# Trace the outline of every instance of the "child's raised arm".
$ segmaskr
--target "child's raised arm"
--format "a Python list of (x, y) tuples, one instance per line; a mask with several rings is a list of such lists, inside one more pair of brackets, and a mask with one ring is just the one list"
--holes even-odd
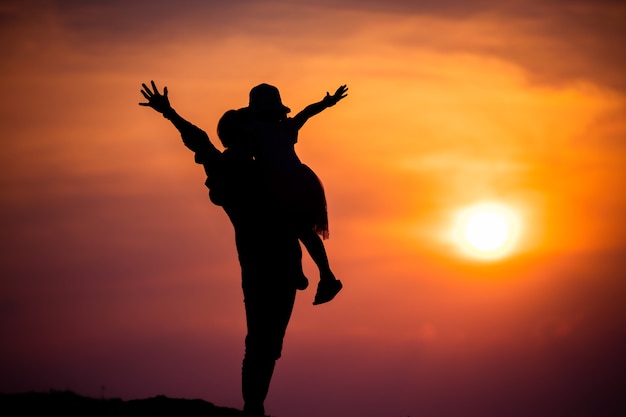
[(300, 129), (309, 118), (320, 113), (322, 111), (329, 107), (333, 106), (342, 99), (346, 97), (348, 89), (346, 85), (341, 85), (332, 96), (327, 92), (325, 97), (319, 102), (311, 104), (298, 113), (293, 119), (296, 124), (297, 129)]

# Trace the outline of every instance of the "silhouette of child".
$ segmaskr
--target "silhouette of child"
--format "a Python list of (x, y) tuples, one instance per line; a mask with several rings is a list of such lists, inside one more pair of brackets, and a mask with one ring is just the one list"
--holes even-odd
[[(249, 202), (250, 196), (242, 195), (241, 190), (246, 190), (247, 194), (251, 192), (258, 193), (255, 206), (248, 209), (258, 213), (253, 218), (259, 218), (267, 221), (268, 214), (267, 210), (273, 209), (267, 195), (260, 190), (264, 185), (260, 180), (253, 157), (250, 143), (251, 139), (247, 127), (250, 119), (246, 108), (235, 110), (229, 110), (225, 112), (218, 122), (217, 131), (219, 139), (225, 149), (222, 155), (220, 170), (213, 169), (207, 173), (207, 186), (210, 190), (210, 197), (215, 204), (222, 205), (226, 202), (234, 202), (240, 207), (246, 204), (240, 202), (243, 196)], [(296, 289), (303, 290), (307, 288), (309, 283), (302, 269), (301, 257), (287, 257), (286, 261), (292, 261), (292, 271), (297, 272), (293, 276)], [(299, 239), (295, 235), (293, 239)]]
[(284, 215), (292, 219), (296, 224), (298, 237), (304, 245), (320, 271), (320, 279), (313, 304), (318, 305), (332, 300), (342, 288), (342, 282), (336, 279), (330, 268), (322, 238), (328, 238), (328, 220), (325, 194), (321, 182), (315, 173), (299, 159), (295, 151), (295, 146), (299, 130), (309, 118), (334, 105), (346, 96), (347, 89), (345, 85), (339, 87), (333, 95), (328, 94), (320, 101), (308, 106), (292, 118), (286, 116), (291, 110), (283, 104), (277, 87), (262, 83), (250, 91), (249, 106), (243, 110), (247, 112), (248, 123), (244, 127), (251, 141), (250, 146), (268, 191), (285, 211)]

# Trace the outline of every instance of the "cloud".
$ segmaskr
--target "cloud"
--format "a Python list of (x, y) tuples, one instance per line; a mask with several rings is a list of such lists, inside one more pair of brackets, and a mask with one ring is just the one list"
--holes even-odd
[(622, 47), (626, 34), (626, 29), (622, 23), (626, 7), (619, 1), (514, 1), (505, 3), (489, 0), (474, 2), (452, 0), (436, 2), (374, 1), (317, 2), (313, 6), (304, 1), (286, 2), (260, 2), (256, 1), (208, 2), (189, 0), (175, 3), (139, 1), (87, 2), (71, 1), (45, 2), (31, 1), (24, 7), (5, 7), (3, 11), (5, 50), (14, 51), (35, 48), (37, 44), (56, 37), (68, 46), (75, 45), (83, 54), (113, 49), (140, 48), (146, 53), (157, 51), (164, 45), (205, 44), (207, 53), (211, 53), (215, 45), (231, 39), (247, 39), (251, 45), (283, 49), (297, 56), (311, 53), (320, 54), (339, 50), (343, 54), (376, 46), (357, 42), (369, 32), (376, 35), (378, 42), (453, 52), (485, 54), (513, 62), (525, 69), (529, 78), (535, 82), (558, 85), (578, 80), (589, 80), (620, 91), (626, 90), (623, 74), (626, 68), (626, 60)]

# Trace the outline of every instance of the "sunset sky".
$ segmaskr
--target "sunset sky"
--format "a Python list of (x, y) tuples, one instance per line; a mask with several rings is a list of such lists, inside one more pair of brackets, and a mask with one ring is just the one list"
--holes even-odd
[[(130, 399), (154, 396), (201, 398), (221, 406), (241, 408), (240, 370), (245, 332), (243, 300), (232, 227), (222, 209), (209, 202), (202, 172), (171, 123), (149, 108), (138, 106), (142, 81), (168, 86), (171, 103), (180, 114), (206, 131), (217, 146), (216, 123), (225, 110), (247, 106), (249, 88), (264, 81), (278, 86), (285, 104), (297, 111), (347, 83), (350, 96), (311, 120), (301, 130), (296, 152), (322, 179), (328, 200), (331, 235), (325, 243), (333, 269), (345, 288), (329, 305), (313, 306), (314, 286), (299, 294), (266, 405), (267, 413), (281, 417), (501, 417), (613, 416), (624, 404), (626, 329), (626, 7), (622, 0), (424, 0), (217, 1), (213, 0), (0, 1), (0, 123), (0, 218), (2, 234), (0, 257), (0, 392), (71, 390), (84, 395)], [(467, 207), (489, 201), (507, 207), (518, 218), (519, 234), (507, 255), (494, 259), (473, 258), (454, 240), (456, 220)], [(315, 285), (316, 268), (305, 254), (305, 271)]]

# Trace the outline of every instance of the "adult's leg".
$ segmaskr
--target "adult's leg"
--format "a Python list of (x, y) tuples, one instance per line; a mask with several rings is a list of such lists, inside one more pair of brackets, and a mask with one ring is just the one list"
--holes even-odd
[(250, 416), (264, 416), (264, 402), (268, 392), (276, 361), (281, 355), (284, 335), (292, 312), (295, 299), (296, 290), (293, 285), (273, 284), (256, 279), (251, 283), (244, 281), (244, 300), (246, 311), (247, 333), (245, 341), (245, 353), (242, 368), (242, 392), (244, 400), (244, 411)]

